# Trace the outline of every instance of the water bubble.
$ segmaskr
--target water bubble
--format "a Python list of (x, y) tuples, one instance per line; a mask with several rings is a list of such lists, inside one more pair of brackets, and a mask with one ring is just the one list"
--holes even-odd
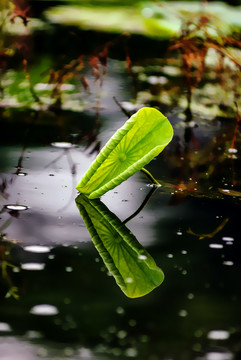
[(120, 330), (119, 332), (118, 330), (117, 336), (119, 339), (123, 339), (127, 336), (127, 332), (124, 330)]
[(178, 230), (176, 234), (180, 236), (181, 235), (183, 234), (179, 229), (179, 232)]
[(122, 352), (122, 350), (121, 349), (116, 347), (117, 348), (113, 348), (112, 350), (112, 354), (115, 356), (120, 356)]
[(128, 283), (133, 283), (133, 278), (129, 277), (125, 279), (125, 282)]
[(178, 315), (182, 317), (186, 317), (188, 314), (188, 313), (185, 309), (181, 309), (178, 313)]
[(228, 352), (210, 352), (206, 354), (205, 359), (206, 360), (232, 360), (233, 358), (233, 354)]
[(140, 342), (147, 343), (149, 341), (149, 337), (146, 335), (142, 335), (140, 339), (142, 341)]
[(28, 245), (30, 246), (25, 246), (24, 249), (26, 251), (36, 253), (46, 253), (50, 252), (51, 248), (47, 246), (33, 245)]
[(55, 256), (56, 255), (52, 254), (48, 256), (48, 259), (52, 260), (53, 258), (54, 260)]
[(25, 172), (17, 172), (17, 175), (20, 176), (27, 176), (27, 173)]
[(208, 339), (217, 340), (224, 340), (228, 339), (230, 335), (228, 331), (224, 330), (213, 330), (208, 332), (207, 337)]
[(108, 328), (108, 332), (112, 334), (114, 334), (115, 333), (117, 329), (116, 326), (111, 326)]
[(225, 236), (227, 237), (222, 237), (222, 240), (226, 242), (230, 242), (234, 241), (234, 238), (232, 237)]
[(21, 263), (21, 268), (24, 270), (43, 270), (45, 268), (45, 264), (43, 263), (23, 263), (22, 265)]
[(194, 336), (199, 338), (200, 337), (203, 335), (203, 331), (200, 329), (199, 329), (194, 332)]
[(9, 205), (5, 205), (4, 207), (9, 210), (14, 211), (20, 211), (27, 210), (28, 208), (28, 206), (23, 205), (11, 204), (7, 204)]
[(225, 261), (224, 260), (223, 265), (229, 266), (233, 266), (234, 264), (234, 262), (230, 261)]
[(29, 330), (28, 332), (27, 330), (26, 336), (27, 338), (32, 340), (37, 339), (39, 339), (43, 337), (43, 335), (41, 334), (42, 333), (34, 330)]
[(30, 313), (34, 315), (48, 316), (52, 316), (57, 314), (59, 313), (58, 309), (54, 306), (49, 304), (39, 304), (34, 306), (30, 309)]
[(74, 353), (74, 349), (70, 347), (66, 347), (64, 350), (64, 352), (65, 356), (69, 357), (73, 355)]
[(193, 293), (189, 293), (187, 296), (188, 299), (191, 300), (194, 298), (194, 294)]
[(53, 142), (52, 141), (51, 146), (64, 149), (68, 149), (72, 147), (73, 146), (72, 143), (68, 142)]
[(87, 358), (91, 359), (92, 357), (93, 359), (93, 354), (91, 350), (87, 348), (82, 347), (79, 351), (79, 356), (84, 359)]
[(63, 304), (69, 305), (71, 303), (71, 299), (67, 297), (65, 298), (64, 298), (63, 302), (65, 303)]
[(202, 348), (200, 343), (195, 343), (192, 348), (193, 350), (197, 352), (201, 352), (201, 350)]
[(162, 76), (152, 76), (154, 75), (147, 77), (146, 81), (147, 80), (151, 85), (163, 84), (162, 85), (167, 83), (168, 81), (166, 77)]
[(223, 247), (223, 245), (221, 244), (213, 243), (208, 245), (210, 246), (208, 247), (215, 249), (222, 249)]
[(142, 254), (140, 254), (139, 256), (138, 254), (138, 259), (141, 260), (146, 260), (147, 258), (147, 256)]
[(186, 250), (183, 250), (182, 249), (181, 254), (186, 255), (187, 253), (187, 251)]
[(72, 272), (73, 270), (73, 268), (69, 266), (65, 268), (65, 271), (68, 272)]
[(138, 353), (137, 354), (137, 349), (133, 348), (128, 348), (127, 350), (126, 348), (125, 354), (126, 356), (131, 357), (136, 357)]
[(147, 7), (146, 7), (142, 9), (142, 15), (147, 18), (149, 18), (153, 16), (153, 10), (151, 8)]
[(42, 358), (46, 358), (48, 355), (48, 350), (42, 347), (40, 347), (37, 351), (37, 356), (41, 358), (42, 356)]
[(117, 306), (116, 312), (120, 315), (124, 314), (125, 312), (124, 307), (123, 309), (120, 305), (118, 308)]
[(137, 326), (136, 325), (136, 320), (134, 319), (130, 319), (129, 322), (128, 322), (131, 327)]
[(230, 154), (235, 154), (239, 151), (237, 149), (233, 148), (229, 148), (228, 151)]
[(170, 253), (168, 254), (167, 255), (168, 258), (173, 258), (173, 254)]
[(11, 330), (11, 328), (9, 324), (4, 322), (0, 322), (0, 332), (10, 332)]

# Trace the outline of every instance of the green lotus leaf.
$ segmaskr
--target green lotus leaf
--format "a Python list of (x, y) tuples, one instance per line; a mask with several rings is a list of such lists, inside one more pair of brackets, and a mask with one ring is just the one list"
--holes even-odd
[(117, 284), (126, 295), (131, 298), (141, 297), (147, 294), (162, 283), (164, 279), (164, 275), (162, 271), (156, 264), (154, 260), (150, 255), (137, 240), (127, 227), (123, 224), (119, 218), (115, 215), (98, 199), (91, 200), (82, 194), (76, 198), (77, 206), (82, 216), (96, 248), (109, 271), (114, 277)]
[(103, 148), (82, 178), (78, 184), (77, 189), (91, 199), (98, 198), (106, 192), (112, 189), (141, 169), (162, 151), (172, 139), (173, 135), (173, 129), (168, 119), (160, 112), (153, 108), (144, 107), (136, 113), (114, 134)]

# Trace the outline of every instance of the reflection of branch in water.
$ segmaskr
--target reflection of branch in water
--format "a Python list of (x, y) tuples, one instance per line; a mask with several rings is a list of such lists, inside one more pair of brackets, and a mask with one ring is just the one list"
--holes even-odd
[(150, 191), (148, 193), (144, 200), (138, 209), (131, 215), (123, 221), (123, 224), (125, 224), (131, 220), (139, 214), (145, 206), (154, 192), (156, 191), (157, 187), (152, 187)]
[(153, 186), (150, 191), (147, 195), (144, 200), (140, 206), (133, 214), (123, 221), (123, 224), (125, 224), (128, 222), (140, 213), (147, 203), (152, 195), (156, 190), (158, 186), (162, 186), (161, 185), (152, 175), (149, 171), (144, 168), (143, 167), (140, 171), (144, 173), (148, 178), (152, 182)]
[(22, 146), (24, 147), (22, 148), (20, 156), (19, 156), (17, 165), (15, 174), (18, 175), (20, 175), (18, 174), (22, 171), (22, 167), (23, 159), (26, 149), (26, 146)]
[(69, 154), (69, 149), (63, 149), (63, 153), (57, 156), (56, 158), (46, 165), (45, 166), (44, 168), (48, 168), (50, 166), (54, 164), (59, 160), (65, 155), (66, 155), (67, 160), (71, 170), (71, 174), (74, 175), (76, 174), (76, 165), (73, 161), (70, 152)]
[(187, 231), (187, 233), (188, 233), (195, 236), (199, 237), (199, 239), (209, 238), (213, 238), (216, 234), (222, 230), (229, 220), (229, 218), (225, 218), (221, 224), (213, 231), (210, 233), (206, 234), (202, 234), (194, 233), (191, 229), (190, 227)]
[(113, 99), (118, 106), (119, 106), (121, 110), (128, 118), (132, 115), (131, 112), (130, 112), (125, 109), (124, 108), (120, 103), (114, 95), (113, 98)]
[[(73, 184), (72, 188), (72, 192), (70, 198), (67, 202), (62, 208), (58, 210), (59, 212), (64, 210), (70, 205), (72, 201), (75, 196), (75, 185), (74, 187), (75, 181), (76, 169), (76, 165), (73, 160), (69, 151), (71, 149), (69, 148), (64, 148), (62, 153), (44, 167), (44, 168), (48, 168), (50, 166), (54, 164), (59, 160), (65, 155), (66, 155), (67, 161), (69, 165), (71, 171), (72, 177), (72, 184)], [(69, 144), (70, 146), (72, 145), (70, 144)]]
[(5, 293), (5, 298), (13, 296), (16, 300), (17, 299), (19, 298), (18, 289), (18, 287), (14, 285), (13, 281), (10, 274), (9, 273), (9, 268), (14, 268), (17, 266), (16, 265), (12, 263), (11, 258), (10, 252), (12, 244), (10, 241), (8, 241), (4, 240), (4, 235), (0, 233), (0, 279), (2, 278), (7, 285), (7, 293)]

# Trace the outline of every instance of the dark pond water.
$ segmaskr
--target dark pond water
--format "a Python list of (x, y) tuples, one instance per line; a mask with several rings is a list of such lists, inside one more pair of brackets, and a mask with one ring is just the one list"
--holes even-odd
[[(1, 172), (0, 195), (1, 206), (0, 221), (1, 238), (0, 249), (0, 343), (1, 359), (116, 359), (175, 360), (226, 360), (239, 359), (241, 355), (240, 220), (240, 189), (241, 185), (240, 138), (236, 139), (235, 147), (231, 147), (236, 119), (201, 115), (194, 112), (192, 122), (186, 122), (183, 108), (159, 103), (157, 107), (168, 117), (174, 128), (174, 139), (162, 153), (146, 167), (161, 183), (142, 210), (126, 225), (165, 273), (165, 281), (148, 295), (134, 299), (126, 297), (106, 268), (93, 243), (75, 202), (77, 196), (76, 185), (102, 146), (126, 120), (126, 116), (115, 101), (113, 95), (129, 110), (133, 97), (133, 78), (128, 74), (123, 57), (116, 49), (109, 57), (102, 86), (96, 81), (89, 68), (85, 73), (90, 82), (91, 93), (82, 93), (80, 99), (73, 93), (65, 97), (64, 109), (15, 106), (6, 106), (6, 97), (1, 104), (0, 161)], [(123, 222), (141, 206), (153, 187), (142, 173), (137, 173), (119, 186), (101, 197), (101, 202)], [(56, 46), (57, 35), (65, 32), (60, 28), (50, 33), (38, 34), (31, 41), (34, 46), (32, 68), (38, 63), (60, 63), (60, 45)], [(107, 40), (104, 35), (90, 33), (90, 39), (101, 47)], [(67, 47), (65, 60), (77, 57), (77, 52)], [(149, 57), (142, 53), (141, 63), (148, 64)], [(89, 52), (86, 58), (91, 59), (92, 45), (85, 44)], [(18, 70), (16, 65), (8, 69), (9, 78), (14, 68)], [(88, 40), (88, 33), (77, 34), (81, 37)], [(150, 49), (156, 48), (150, 39)]]

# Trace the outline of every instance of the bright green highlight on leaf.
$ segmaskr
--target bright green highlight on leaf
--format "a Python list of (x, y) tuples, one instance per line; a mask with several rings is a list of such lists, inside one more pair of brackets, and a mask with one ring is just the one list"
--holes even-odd
[(98, 198), (105, 193), (115, 187), (141, 169), (163, 150), (171, 140), (173, 136), (173, 129), (167, 118), (155, 108), (144, 107), (132, 116), (110, 139), (90, 166), (77, 186), (77, 189), (91, 199)]
[(92, 200), (83, 195), (79, 195), (76, 199), (77, 206), (82, 216), (96, 248), (103, 260), (110, 273), (114, 276), (117, 284), (126, 295), (131, 298), (141, 297), (147, 294), (162, 283), (164, 279), (164, 274), (147, 251), (142, 246), (126, 226), (98, 199)]

